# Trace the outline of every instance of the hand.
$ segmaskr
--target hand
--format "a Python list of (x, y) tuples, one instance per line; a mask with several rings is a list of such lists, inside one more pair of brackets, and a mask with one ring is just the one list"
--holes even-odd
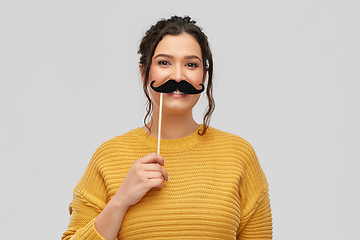
[(147, 155), (133, 162), (133, 163), (124, 180), (114, 196), (116, 198), (120, 200), (125, 206), (129, 207), (139, 202), (150, 189), (155, 188), (160, 189), (163, 187), (164, 181), (169, 181), (168, 172), (161, 166), (164, 166), (164, 160), (162, 156), (155, 153), (151, 153)]

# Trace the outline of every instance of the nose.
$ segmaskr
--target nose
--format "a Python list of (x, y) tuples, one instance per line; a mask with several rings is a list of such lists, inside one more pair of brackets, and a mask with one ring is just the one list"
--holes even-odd
[(179, 81), (184, 80), (185, 76), (184, 78), (184, 71), (183, 67), (179, 64), (178, 64), (173, 68), (174, 70), (172, 74), (173, 79), (178, 82), (181, 82)]

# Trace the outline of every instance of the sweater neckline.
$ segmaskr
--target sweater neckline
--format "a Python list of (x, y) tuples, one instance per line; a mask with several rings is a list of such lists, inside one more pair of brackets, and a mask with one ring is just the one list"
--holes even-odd
[[(199, 129), (200, 131), (203, 127), (202, 123), (197, 130), (190, 135), (186, 137), (177, 139), (161, 139), (160, 145), (161, 145), (160, 149), (160, 153), (163, 152), (171, 152), (178, 151), (176, 152), (187, 150), (192, 147), (199, 143), (203, 138), (204, 137), (198, 134)], [(144, 130), (140, 127), (134, 129), (133, 132), (139, 140), (149, 147), (153, 149), (155, 153), (157, 149), (158, 139), (158, 138), (154, 137), (150, 135)]]

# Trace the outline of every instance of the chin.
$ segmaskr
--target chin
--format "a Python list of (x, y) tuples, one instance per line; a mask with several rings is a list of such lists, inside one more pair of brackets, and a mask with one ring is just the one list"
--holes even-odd
[(163, 107), (163, 112), (165, 113), (177, 115), (182, 114), (188, 114), (186, 113), (192, 112), (194, 105), (183, 106), (185, 105), (183, 104), (164, 104)]

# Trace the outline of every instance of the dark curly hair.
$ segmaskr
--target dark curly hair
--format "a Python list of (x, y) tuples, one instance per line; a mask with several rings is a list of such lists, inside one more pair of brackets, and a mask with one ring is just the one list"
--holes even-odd
[(204, 76), (203, 77), (205, 81), (206, 71), (207, 73), (206, 93), (208, 100), (208, 105), (203, 118), (203, 128), (201, 132), (199, 130), (198, 134), (203, 135), (206, 131), (209, 125), (211, 116), (215, 107), (215, 102), (213, 96), (213, 86), (212, 82), (213, 72), (213, 62), (212, 55), (207, 36), (203, 33), (201, 28), (196, 25), (196, 21), (192, 20), (189, 16), (181, 17), (177, 16), (173, 16), (168, 19), (162, 19), (159, 21), (148, 30), (142, 40), (139, 47), (138, 54), (140, 54), (140, 63), (142, 66), (142, 76), (144, 76), (143, 83), (143, 90), (146, 96), (147, 100), (146, 108), (147, 112), (144, 118), (144, 123), (147, 127), (146, 120), (151, 117), (153, 105), (148, 91), (149, 73), (153, 55), (158, 44), (165, 35), (178, 35), (183, 33), (187, 33), (193, 36), (197, 41), (201, 49), (203, 61)]

